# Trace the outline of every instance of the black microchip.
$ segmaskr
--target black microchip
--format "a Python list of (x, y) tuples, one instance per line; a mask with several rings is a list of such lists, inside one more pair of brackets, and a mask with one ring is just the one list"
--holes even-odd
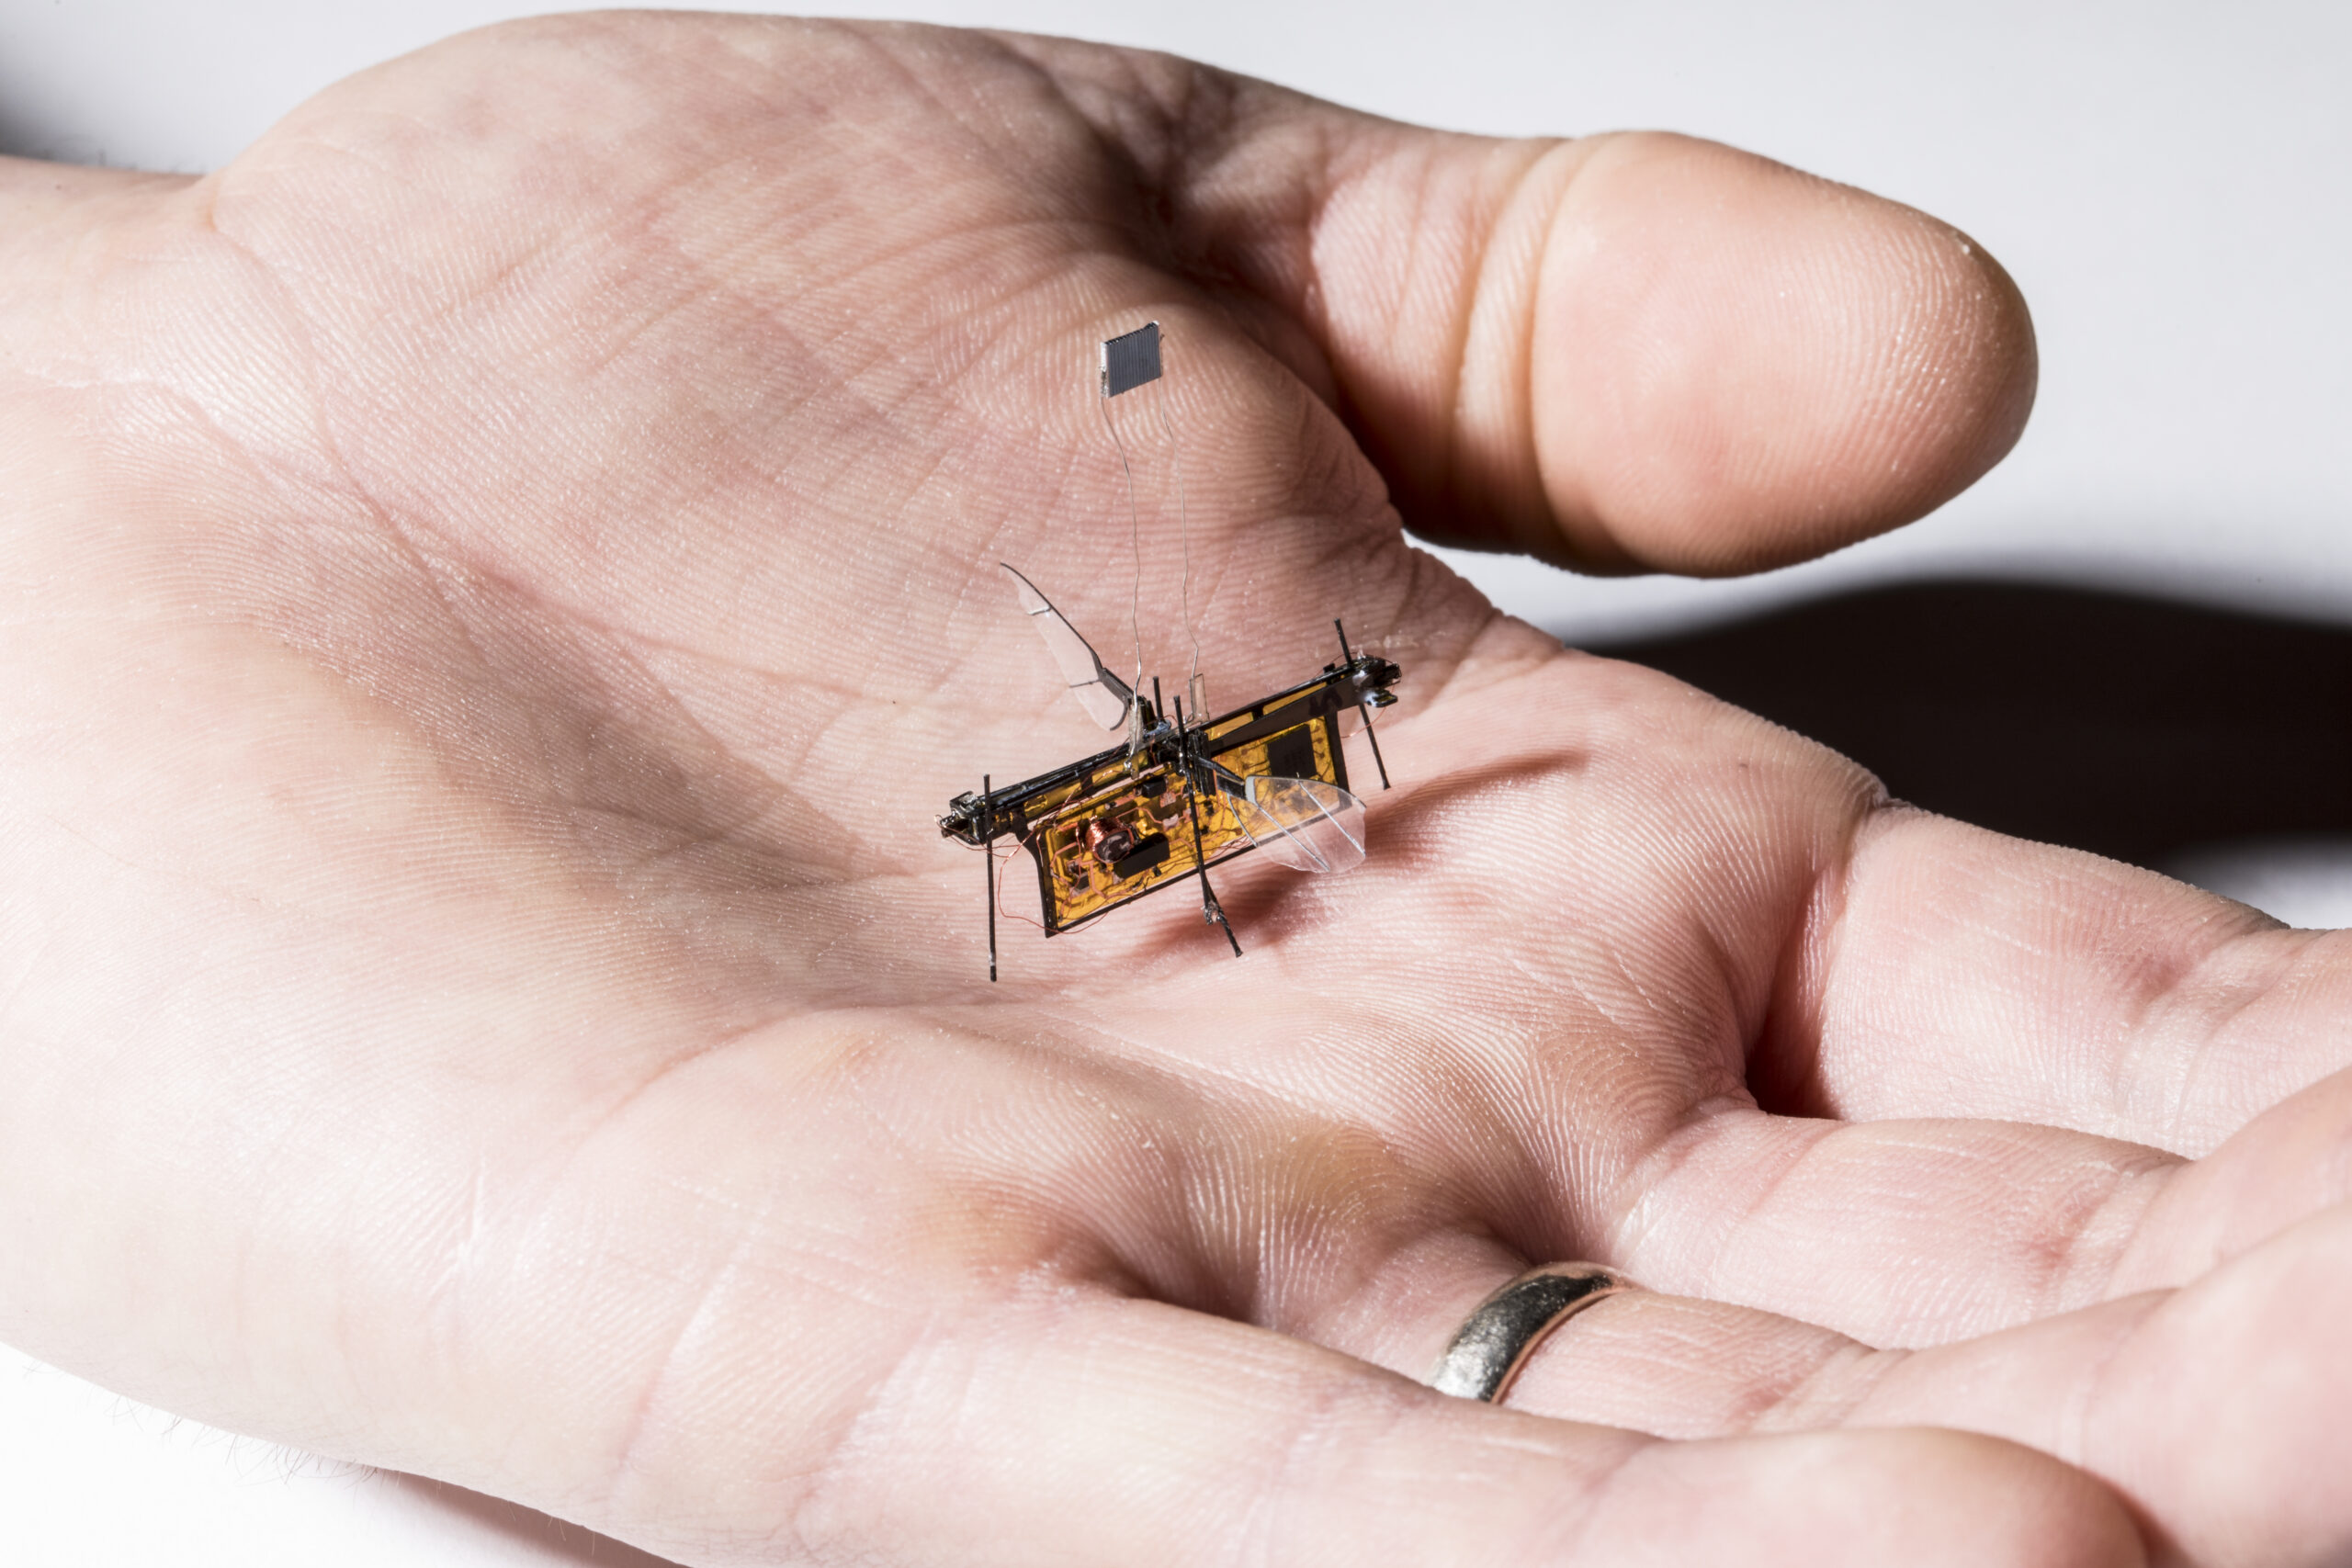
[(1270, 776), (1295, 778), (1317, 777), (1312, 731), (1308, 726), (1301, 726), (1283, 732), (1268, 742), (1266, 771)]
[(1161, 373), (1159, 324), (1155, 321), (1133, 332), (1104, 341), (1102, 345), (1102, 391), (1104, 398), (1114, 397), (1159, 378)]
[(1123, 880), (1137, 875), (1165, 862), (1170, 852), (1170, 840), (1164, 835), (1156, 834), (1141, 840), (1134, 851), (1113, 865), (1111, 869), (1115, 876)]

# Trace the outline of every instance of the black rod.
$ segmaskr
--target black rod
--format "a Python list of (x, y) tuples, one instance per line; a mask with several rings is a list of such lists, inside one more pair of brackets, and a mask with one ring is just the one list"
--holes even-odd
[(1369, 705), (1359, 702), (1359, 710), (1364, 728), (1364, 731), (1374, 755), (1376, 768), (1385, 790), (1392, 787), (1385, 768), (1385, 763), (1378, 744)]
[(1201, 837), (1198, 818), (1197, 797), (1188, 780), (1187, 803), (1195, 858), (1196, 874), (1201, 884), (1204, 921), (1219, 926), (1227, 936), (1236, 959), (1242, 955), (1238, 941), (1206, 875), (1206, 863)]
[(1333, 625), (1338, 633), (1342, 651), (1342, 665), (1351, 662), (1353, 656), (1349, 648), (1348, 640), (1345, 636), (1343, 626), (1339, 618), (1335, 617)]
[(993, 858), (989, 800), (991, 792), (990, 776), (984, 774), (981, 826), (987, 892), (987, 920), (989, 957), (989, 978), (992, 984), (998, 981), (997, 939), (994, 916), (996, 899), (993, 878)]

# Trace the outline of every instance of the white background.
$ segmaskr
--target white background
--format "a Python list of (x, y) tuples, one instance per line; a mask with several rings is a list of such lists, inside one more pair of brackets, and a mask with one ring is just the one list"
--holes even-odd
[[(1542, 4), (1534, 0), (1202, 0), (1163, 5), (1055, 0), (939, 0), (831, 10), (1046, 30), (1174, 50), (1400, 118), (1506, 134), (1661, 126), (1720, 138), (1928, 209), (1969, 231), (2007, 265), (2032, 303), (2043, 357), (2040, 404), (2017, 454), (1975, 490), (1916, 528), (1815, 564), (1739, 583), (1587, 581), (1521, 563), (1457, 558), (1502, 603), (1575, 639), (1686, 625), (1860, 582), (1960, 572), (2104, 585), (2352, 624), (2352, 6), (2324, 2), (1845, 4), (1835, 1)], [(621, 1547), (413, 1482), (335, 1469), (181, 1425), (0, 1352), (0, 1557), (30, 1564), (450, 1564), (650, 1561)], [(345, 73), (461, 28), (537, 8), (486, 0), (0, 0), (0, 150), (188, 172), (214, 167), (296, 102)], [(2320, 852), (2300, 861), (2212, 867), (2207, 879), (2303, 923), (2343, 923), (2352, 909), (2352, 857)]]

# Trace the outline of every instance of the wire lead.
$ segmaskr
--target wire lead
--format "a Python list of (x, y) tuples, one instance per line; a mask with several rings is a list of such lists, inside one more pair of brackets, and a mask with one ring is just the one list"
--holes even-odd
[(1134, 576), (1131, 591), (1131, 627), (1135, 655), (1135, 676), (1130, 684), (1129, 747), (1131, 755), (1140, 747), (1140, 720), (1139, 694), (1144, 679), (1139, 613), (1142, 564), (1140, 547), (1140, 522), (1131, 466), (1110, 410), (1110, 397), (1107, 392), (1099, 399), (1103, 423), (1113, 440), (1121, 466), (1130, 518)]
[(1180, 604), (1183, 625), (1191, 643), (1193, 658), (1186, 684), (1187, 692), (1194, 690), (1199, 680), (1200, 643), (1189, 606), (1189, 584), (1190, 571), (1188, 504), (1180, 445), (1166, 409), (1165, 384), (1154, 386), (1154, 410), (1169, 445), (1179, 504), (1180, 541), (1182, 553), (1182, 573), (1180, 589)]

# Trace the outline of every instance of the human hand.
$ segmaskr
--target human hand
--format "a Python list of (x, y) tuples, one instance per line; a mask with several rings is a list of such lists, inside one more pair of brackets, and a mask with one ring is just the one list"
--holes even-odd
[[(2259, 1564), (2325, 1561), (2352, 1534), (2329, 1438), (2346, 1392), (2342, 949), (2147, 874), (1908, 813), (1843, 761), (1649, 672), (1560, 652), (1401, 542), (1383, 478), (1423, 530), (1609, 566), (1729, 571), (1815, 552), (1935, 505), (2006, 449), (2031, 396), (2031, 340), (2007, 280), (1939, 224), (1721, 150), (1660, 137), (1508, 145), (1410, 131), (1163, 61), (1039, 40), (705, 18), (603, 17), (499, 28), (345, 84), (200, 183), (17, 168), (6, 265), (6, 1032), (0, 1038), (0, 1336), (130, 1393), (245, 1431), (501, 1492), (694, 1562), (1730, 1561), (2112, 1562), (2158, 1555)], [(1216, 693), (1270, 690), (1323, 661), (1330, 614), (1407, 668), (1366, 866), (1326, 884), (1241, 861), (1219, 883), (1250, 954), (1236, 964), (1174, 894), (983, 971), (977, 865), (931, 828), (949, 795), (1091, 748), (993, 577), (1012, 559), (1108, 645), (1134, 577), (1086, 371), (1091, 343), (1152, 315), (1174, 332), (1200, 631)], [(1415, 1387), (1469, 1306), (1527, 1260), (1606, 1260), (1653, 1287), (1577, 1318), (1498, 1412)]]

